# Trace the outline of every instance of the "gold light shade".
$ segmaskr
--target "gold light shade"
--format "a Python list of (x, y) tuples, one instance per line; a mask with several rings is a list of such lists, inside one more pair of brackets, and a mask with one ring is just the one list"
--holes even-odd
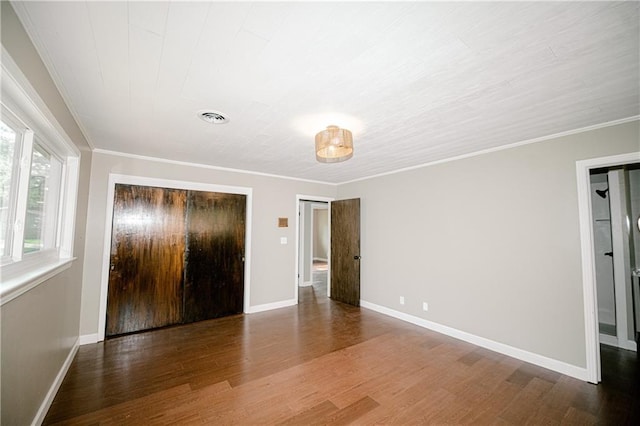
[(348, 130), (332, 125), (315, 135), (315, 140), (316, 159), (320, 162), (329, 163), (339, 162), (347, 160), (353, 156), (353, 140), (352, 133)]

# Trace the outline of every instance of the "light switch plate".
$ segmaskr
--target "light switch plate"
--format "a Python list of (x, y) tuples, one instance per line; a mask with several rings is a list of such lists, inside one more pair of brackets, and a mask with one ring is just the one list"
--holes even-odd
[(280, 239), (280, 243), (283, 245), (287, 244), (288, 240), (287, 242), (287, 237), (281, 237)]

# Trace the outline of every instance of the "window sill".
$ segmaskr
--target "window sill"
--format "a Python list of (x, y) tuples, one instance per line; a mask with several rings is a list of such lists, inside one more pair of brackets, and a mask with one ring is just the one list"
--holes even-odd
[(60, 259), (41, 265), (19, 275), (6, 280), (2, 280), (0, 284), (0, 306), (5, 304), (18, 297), (42, 283), (69, 268), (76, 258)]

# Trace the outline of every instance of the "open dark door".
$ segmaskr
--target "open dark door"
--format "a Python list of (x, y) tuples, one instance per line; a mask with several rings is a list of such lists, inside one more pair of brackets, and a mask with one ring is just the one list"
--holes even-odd
[(331, 299), (356, 306), (360, 306), (360, 199), (354, 199), (334, 201), (331, 204)]

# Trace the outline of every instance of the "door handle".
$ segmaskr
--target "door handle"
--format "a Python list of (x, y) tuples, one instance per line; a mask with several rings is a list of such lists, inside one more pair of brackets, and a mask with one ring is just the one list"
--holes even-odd
[(613, 252), (611, 251), (609, 252), (605, 252), (604, 255), (606, 256), (613, 257)]
[(360, 260), (361, 258), (361, 256), (357, 255), (355, 255), (354, 258), (354, 260)]

